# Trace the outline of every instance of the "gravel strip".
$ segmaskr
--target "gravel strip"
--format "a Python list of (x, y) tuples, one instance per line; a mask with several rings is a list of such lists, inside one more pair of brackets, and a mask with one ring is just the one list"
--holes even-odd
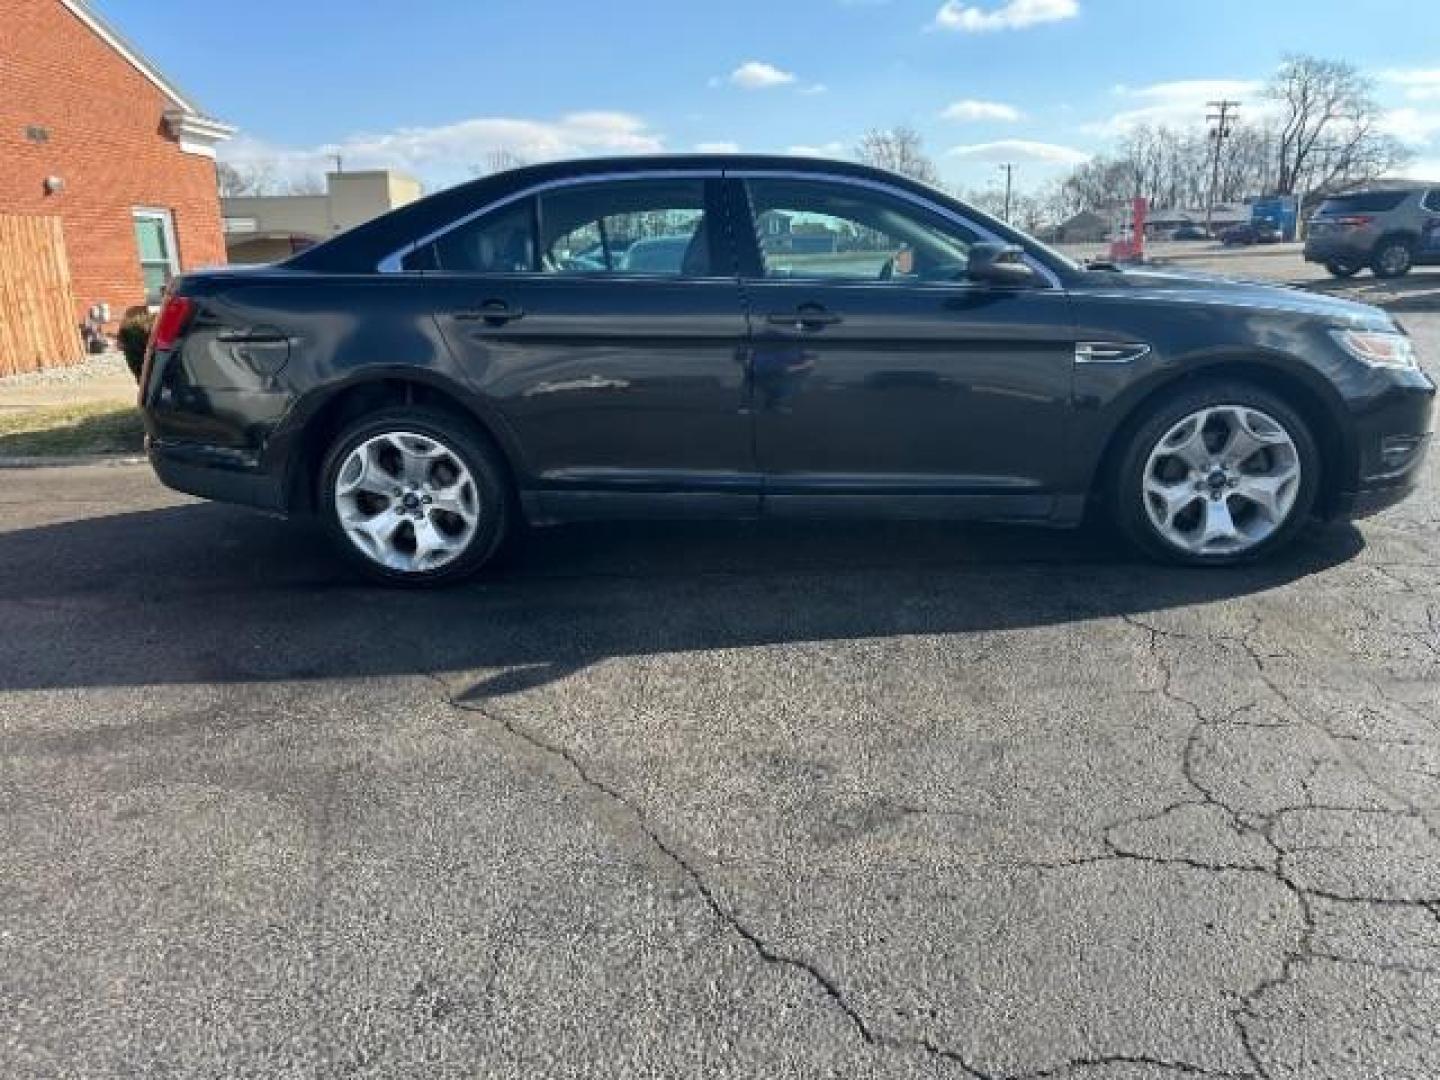
[(24, 386), (76, 383), (113, 375), (127, 371), (123, 355), (119, 350), (112, 350), (91, 357), (81, 364), (48, 368), (37, 371), (0, 377), (0, 389)]

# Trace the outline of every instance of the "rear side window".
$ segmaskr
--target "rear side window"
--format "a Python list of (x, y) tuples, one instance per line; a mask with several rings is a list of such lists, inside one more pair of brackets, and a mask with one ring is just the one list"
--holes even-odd
[(455, 273), (505, 273), (528, 272), (535, 269), (534, 210), (532, 199), (524, 199), (457, 227), (409, 254), (403, 261), (404, 270)]
[(581, 184), (543, 195), (539, 198), (540, 270), (545, 273), (569, 275), (632, 274), (667, 276), (702, 276), (712, 274), (711, 234), (707, 218), (704, 180), (627, 180)]
[(1409, 194), (1404, 191), (1380, 191), (1359, 193), (1325, 199), (1319, 210), (1320, 214), (1342, 215), (1356, 213), (1384, 213), (1395, 209), (1401, 205)]
[(1440, 213), (1440, 188), (1430, 189), (1425, 198), (1423, 204), (1425, 209), (1433, 212)]

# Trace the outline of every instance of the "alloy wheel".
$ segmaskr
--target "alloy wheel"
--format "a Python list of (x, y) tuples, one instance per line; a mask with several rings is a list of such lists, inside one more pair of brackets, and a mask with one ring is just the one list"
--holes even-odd
[(1260, 409), (1241, 405), (1221, 405), (1199, 409), (1175, 423), (1150, 451), (1143, 474), (1143, 499), (1149, 520), (1165, 541), (1189, 555), (1235, 556), (1261, 545), (1287, 521), (1300, 490), (1301, 462), (1294, 440), (1284, 426)]
[(1381, 273), (1387, 276), (1399, 276), (1409, 269), (1410, 261), (1410, 250), (1405, 244), (1395, 243), (1387, 246), (1380, 252), (1378, 260)]
[(459, 454), (432, 436), (397, 430), (371, 437), (352, 449), (337, 472), (334, 487), (334, 503), (339, 522), (351, 542), (367, 558), (388, 569), (405, 573), (419, 573), (438, 569), (462, 555), (474, 537), (480, 522), (481, 508), (477, 484)]

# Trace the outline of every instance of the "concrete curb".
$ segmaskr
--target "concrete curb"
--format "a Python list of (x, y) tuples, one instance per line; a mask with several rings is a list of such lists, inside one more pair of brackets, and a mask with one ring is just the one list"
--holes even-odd
[(19, 469), (82, 466), (130, 466), (146, 464), (148, 459), (142, 455), (57, 455), (53, 456), (32, 456), (0, 457), (0, 469)]

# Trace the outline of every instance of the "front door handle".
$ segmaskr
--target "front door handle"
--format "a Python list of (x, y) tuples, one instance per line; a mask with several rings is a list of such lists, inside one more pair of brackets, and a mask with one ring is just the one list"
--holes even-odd
[(789, 312), (772, 312), (767, 317), (767, 321), (772, 324), (788, 326), (797, 330), (817, 329), (842, 322), (842, 317), (818, 304), (804, 304)]
[(478, 309), (455, 312), (454, 317), (460, 321), (483, 321), (490, 325), (499, 326), (523, 317), (523, 310), (500, 300), (487, 300)]

